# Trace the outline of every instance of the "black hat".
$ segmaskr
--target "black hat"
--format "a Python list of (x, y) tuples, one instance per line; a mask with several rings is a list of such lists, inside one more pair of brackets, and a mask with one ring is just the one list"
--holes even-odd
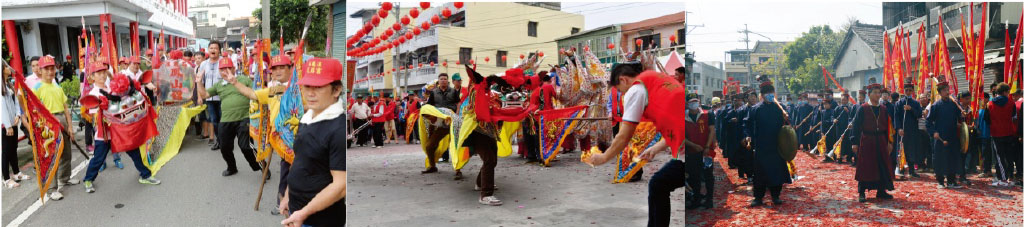
[(958, 98), (966, 98), (971, 97), (971, 93), (967, 91), (964, 91), (959, 94)]

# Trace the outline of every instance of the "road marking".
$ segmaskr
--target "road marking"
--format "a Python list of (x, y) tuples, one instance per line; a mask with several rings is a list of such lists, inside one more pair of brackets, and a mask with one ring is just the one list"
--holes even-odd
[[(50, 198), (47, 194), (43, 199), (37, 200), (24, 211), (8, 224), (7, 227), (17, 227), (25, 221), (30, 216), (39, 209), (42, 205), (42, 201)], [(88, 166), (89, 160), (84, 160), (78, 165), (74, 168), (71, 174), (70, 179), (72, 179), (83, 169)]]

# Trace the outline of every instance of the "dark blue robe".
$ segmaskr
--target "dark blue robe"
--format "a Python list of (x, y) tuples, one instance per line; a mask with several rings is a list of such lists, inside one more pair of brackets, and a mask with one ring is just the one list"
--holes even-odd
[[(932, 164), (934, 171), (937, 176), (952, 176), (959, 173), (962, 165), (958, 123), (962, 121), (961, 111), (954, 101), (945, 97), (933, 103), (929, 112), (926, 118), (926, 122), (929, 138), (933, 138), (934, 133), (938, 133), (941, 140), (937, 140), (933, 139), (932, 146), (933, 159)], [(943, 145), (942, 140), (948, 142), (948, 145)]]
[[(919, 102), (909, 97), (904, 96), (894, 104), (894, 122), (893, 126), (897, 133), (900, 129), (904, 129), (904, 136), (896, 135), (896, 143), (894, 149), (897, 154), (902, 147), (898, 143), (903, 142), (902, 148), (907, 157), (907, 163), (921, 163), (924, 159), (922, 149), (916, 145), (921, 143), (920, 141), (922, 132), (918, 129), (918, 120), (922, 114), (922, 108)], [(911, 111), (904, 110), (904, 105), (910, 105)]]
[(811, 144), (810, 137), (804, 135), (815, 122), (811, 122), (810, 118), (814, 108), (805, 102), (804, 104), (798, 106), (795, 112), (791, 112), (791, 117), (795, 115), (795, 118), (792, 118), (793, 122), (799, 125), (796, 129), (798, 139), (798, 143), (804, 145)]
[(786, 124), (783, 114), (782, 109), (773, 102), (764, 101), (751, 107), (747, 114), (746, 121), (746, 132), (752, 140), (752, 146), (754, 150), (753, 170), (754, 174), (754, 185), (779, 186), (785, 183), (792, 183), (790, 175), (786, 163), (783, 159), (778, 150), (778, 134), (783, 125)]

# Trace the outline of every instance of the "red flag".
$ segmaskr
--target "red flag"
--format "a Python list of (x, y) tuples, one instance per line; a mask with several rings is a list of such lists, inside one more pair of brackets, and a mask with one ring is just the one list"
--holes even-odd
[(890, 39), (888, 34), (886, 30), (883, 35), (884, 39), (883, 40), (884, 62), (883, 67), (883, 80), (882, 84), (884, 87), (888, 87), (888, 82), (892, 72), (891, 67), (892, 62), (894, 57), (892, 56)]
[(20, 72), (15, 72), (15, 90), (25, 117), (26, 121), (23, 125), (27, 127), (32, 147), (37, 180), (40, 191), (40, 199), (44, 198), (46, 192), (49, 187), (56, 172), (57, 161), (61, 158), (63, 149), (66, 144), (62, 135), (63, 127), (60, 123), (42, 104), (34, 94), (27, 86), (24, 81), (25, 79)]

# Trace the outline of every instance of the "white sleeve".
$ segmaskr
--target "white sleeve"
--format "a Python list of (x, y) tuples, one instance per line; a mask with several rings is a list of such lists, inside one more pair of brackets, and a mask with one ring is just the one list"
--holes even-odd
[(648, 96), (646, 88), (643, 85), (637, 84), (631, 86), (623, 96), (623, 112), (622, 119), (625, 121), (636, 123), (640, 122), (644, 110), (648, 102)]

